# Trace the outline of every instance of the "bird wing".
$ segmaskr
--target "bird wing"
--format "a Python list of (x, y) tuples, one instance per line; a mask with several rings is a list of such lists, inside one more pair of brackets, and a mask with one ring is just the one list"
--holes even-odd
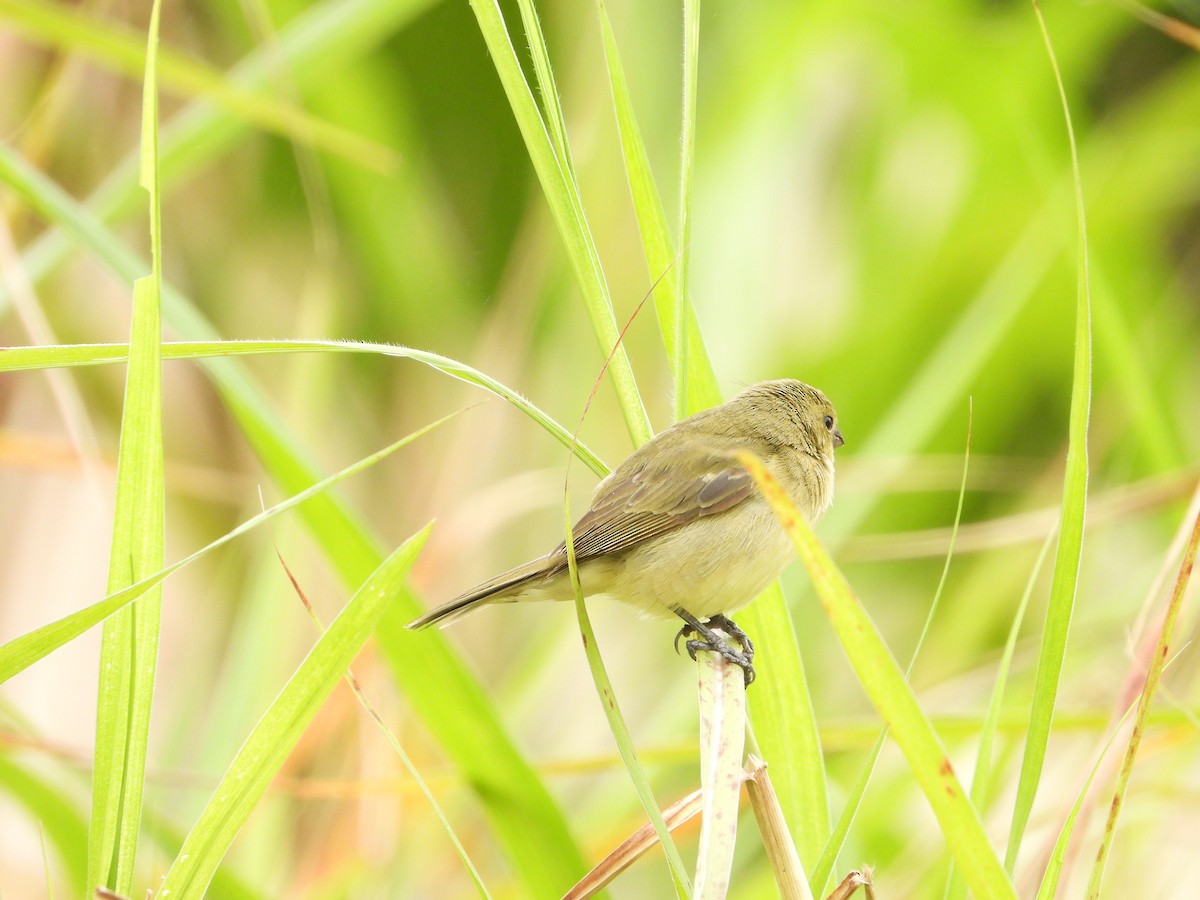
[[(749, 474), (725, 453), (696, 454), (694, 450), (687, 455), (688, 465), (683, 472), (677, 467), (650, 464), (631, 466), (628, 471), (618, 470), (609, 483), (604, 484), (590, 507), (572, 530), (577, 561), (622, 552), (649, 539), (684, 525), (698, 518), (723, 512), (739, 504), (755, 491), (754, 483)], [(561, 546), (556, 553), (566, 553)]]

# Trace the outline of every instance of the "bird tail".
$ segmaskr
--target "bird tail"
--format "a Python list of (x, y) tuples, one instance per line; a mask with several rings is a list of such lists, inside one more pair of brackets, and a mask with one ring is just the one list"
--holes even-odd
[(437, 607), (405, 626), (412, 630), (420, 630), (432, 625), (443, 627), (459, 619), (480, 606), (490, 603), (516, 600), (517, 596), (505, 596), (510, 593), (516, 594), (531, 582), (552, 573), (553, 569), (547, 558), (541, 558), (524, 564), (501, 574), (475, 587), (469, 591)]

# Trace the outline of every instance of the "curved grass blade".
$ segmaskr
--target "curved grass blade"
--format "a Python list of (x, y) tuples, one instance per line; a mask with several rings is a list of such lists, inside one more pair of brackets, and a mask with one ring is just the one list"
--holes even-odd
[[(128, 368), (120, 430), (114, 522), (107, 590), (111, 594), (138, 582), (164, 567), (165, 499), (163, 445), (161, 333), (162, 243), (157, 148), (157, 55), (161, 0), (155, 0), (151, 8), (143, 99), (140, 184), (148, 191), (152, 274), (135, 281)], [(105, 887), (121, 894), (131, 894), (141, 820), (146, 758), (157, 661), (161, 612), (161, 588), (156, 585), (105, 622), (101, 645), (92, 790), (92, 811), (88, 843), (88, 887)]]
[(1059, 535), (1050, 594), (1036, 672), (1033, 701), (1005, 859), (1006, 869), (1013, 874), (1024, 832), (1031, 813), (1046, 754), (1074, 604), (1081, 562), (1088, 482), (1088, 428), (1091, 400), (1091, 322), (1087, 227), (1077, 148), (1068, 102), (1050, 38), (1036, 1), (1034, 6), (1056, 82), (1066, 124), (1074, 186), (1078, 236), (1077, 254), (1078, 276), (1074, 357), (1067, 454)]
[(826, 613), (866, 693), (882, 717), (934, 813), (948, 845), (977, 898), (1016, 898), (1008, 877), (992, 849), (976, 811), (965, 794), (942, 745), (906, 681), (903, 674), (854, 592), (775, 479), (753, 454), (738, 453), (739, 462), (752, 474), (758, 487), (790, 535), (816, 589)]
[(158, 891), (159, 898), (202, 896), (231, 844), (305, 730), (372, 632), (386, 605), (396, 597), (432, 526), (427, 526), (399, 547), (367, 580), (323, 634), (242, 746), (181, 848)]
[[(256, 126), (302, 144), (308, 144), (380, 172), (389, 172), (398, 163), (394, 150), (315, 117), (303, 109), (266, 94), (244, 89), (228, 79), (224, 73), (166, 48), (160, 51), (158, 64), (162, 89), (182, 96), (203, 98)], [(73, 54), (128, 77), (140, 77), (145, 65), (145, 43), (141, 37), (103, 20), (68, 7), (39, 0), (0, 0), (0, 18), (7, 26), (32, 41)]]
[[(526, 415), (562, 444), (575, 452), (576, 456), (596, 474), (602, 477), (610, 471), (591, 449), (574, 439), (567, 430), (521, 394), (478, 370), (451, 358), (426, 351), (395, 345), (353, 341), (300, 339), (263, 341), (247, 340), (221, 341), (168, 342), (162, 344), (163, 359), (209, 359), (234, 356), (316, 352), (367, 353), (414, 360), (467, 383), (479, 387), (508, 402)], [(83, 344), (46, 347), (22, 347), (0, 348), (0, 371), (14, 371), (55, 367), (106, 364), (124, 361), (127, 357), (127, 344)]]
[[(423, 608), (414, 593), (405, 590), (400, 601), (387, 611), (379, 627), (381, 644), (391, 670), (408, 701), (477, 794), (501, 841), (530, 890), (537, 896), (555, 895), (587, 869), (559, 808), (536, 773), (503, 728), (488, 696), (438, 632), (415, 635), (403, 627)], [(266, 445), (265, 459), (283, 484), (302, 491), (289, 505), (311, 498), (315, 504), (325, 499), (318, 494), (333, 480), (311, 485), (310, 469), (294, 455), (287, 435), (276, 429), (274, 416), (260, 417), (256, 406), (250, 406), (243, 421), (257, 446)], [(347, 578), (376, 552), (372, 538), (334, 502), (326, 502), (309, 523), (330, 560)], [(106, 608), (85, 610), (88, 621), (63, 620), (15, 640), (0, 649), (0, 682), (42, 656), (42, 641), (57, 641), (58, 646), (95, 624), (132, 597), (108, 598)], [(82, 345), (59, 348), (14, 348), (0, 353), (0, 367), (25, 368), (44, 365), (78, 365), (120, 361), (128, 350), (122, 345)], [(164, 344), (166, 358), (186, 358), (254, 352), (254, 342), (231, 346), (219, 341), (193, 344)], [(448, 373), (491, 389), (520, 407), (524, 399), (488, 378), (453, 361), (428, 355), (429, 365), (444, 365)], [(331, 351), (355, 349), (335, 342), (301, 342), (306, 351)], [(602, 475), (608, 469), (591, 454), (580, 457)], [(409, 353), (402, 348), (376, 344), (379, 349), (402, 357)], [(287, 352), (289, 348), (276, 344), (263, 352)], [(530, 405), (527, 411), (536, 418), (543, 415)], [(240, 400), (243, 395), (236, 391), (230, 398)]]

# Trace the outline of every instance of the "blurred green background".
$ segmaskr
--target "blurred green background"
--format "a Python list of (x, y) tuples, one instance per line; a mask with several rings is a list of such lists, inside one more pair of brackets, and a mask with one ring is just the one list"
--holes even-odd
[[(1056, 521), (1066, 440), (1076, 293), (1075, 228), (1065, 123), (1033, 9), (1024, 2), (706, 4), (703, 9), (690, 294), (725, 393), (764, 378), (796, 377), (820, 386), (838, 406), (842, 430), (837, 501), (818, 529), (901, 661), (911, 654), (945, 559), (971, 414), (971, 464), (959, 541), (942, 606), (912, 680), (961, 772), (969, 772), (1000, 649), (1040, 544)], [(248, 55), (280, 53), (300, 15), (324, 9), (343, 30), (315, 30), (311, 54), (260, 90), (369, 141), (347, 154), (232, 117), (189, 134), (164, 170), (166, 275), (227, 338), (340, 338), (407, 344), (461, 360), (525, 394), (570, 429), (581, 419), (604, 357), (473, 14), (465, 2), (165, 3), (162, 46), (228, 74)], [(1152, 591), (1196, 479), (1200, 420), (1200, 58), (1119, 3), (1055, 1), (1045, 7), (1077, 131), (1090, 238), (1095, 362), (1089, 524), (1057, 724), (1016, 883), (1025, 896), (1100, 746), (1143, 629), (1156, 632), (1164, 591)], [(471, 410), (343, 487), (351, 508), (389, 546), (437, 518), (413, 582), (430, 606), (560, 540), (566, 451), (508, 405), (413, 362), (365, 355), (251, 358), (248, 369), (327, 474), (450, 411)], [(155, 883), (242, 739), (315, 639), (274, 549), (327, 620), (349, 595), (298, 519), (284, 518), (168, 581), (146, 800), (145, 886)], [(350, 692), (336, 691), (231, 852), (226, 866), (250, 896), (422, 897), (470, 895), (470, 884), (424, 802)], [(0, 375), (0, 637), (7, 640), (103, 596), (123, 367)], [(141, 63), (114, 64), (104, 42), (142, 46), (149, 10), (139, 2), (31, 3), (0, 1), (0, 139), (81, 201), (96, 194), (138, 144)], [(592, 688), (570, 607), (487, 608), (446, 632), (559, 802), (587, 861), (595, 862), (643, 821)], [(38, 820), (54, 815), (67, 836), (86, 822), (99, 635), (92, 632), (5, 684), (0, 699), (0, 891), (33, 897), (45, 888)], [(1153, 730), (1144, 743), (1105, 885), (1112, 896), (1191, 897), (1200, 784), (1195, 603), (1185, 608)], [(580, 187), (621, 324), (629, 320), (659, 273), (646, 270), (624, 172), (594, 5), (557, 0), (538, 4), (563, 101)], [(179, 361), (166, 366), (167, 560), (177, 559), (228, 530), (286, 493), (271, 481), (200, 367)], [(2, 186), (0, 345), (126, 340), (130, 292), (87, 252), (75, 246), (57, 266), (34, 270), (51, 225)], [(669, 650), (674, 626), (632, 620), (627, 610), (594, 603), (593, 616), (617, 692), (662, 803), (696, 785), (694, 668)], [(837, 872), (868, 863), (885, 897), (940, 896), (947, 860), (940, 835), (898, 752), (886, 748)], [(666, 208), (677, 204), (681, 15), (675, 5), (613, 1), (609, 10)], [(823, 735), (835, 816), (879, 727), (798, 566), (784, 575)], [(475, 801), (370, 648), (354, 669), (431, 782), (489, 886), (503, 896), (521, 892)], [(1000, 774), (984, 819), (998, 846), (1007, 833), (1050, 568), (1037, 584), (1016, 654), (999, 748)], [(631, 322), (625, 341), (655, 428), (671, 421), (670, 372), (650, 303)], [(580, 436), (612, 465), (632, 449), (610, 385), (599, 386)], [(747, 814), (734, 876), (735, 897), (771, 896), (772, 882)], [(164, 134), (213, 99), (213, 88), (174, 83), (163, 68)], [(614, 886), (613, 897), (667, 896), (667, 871), (654, 852)], [(1080, 833), (1081, 862), (1063, 894), (1081, 897), (1108, 795)], [(112, 219), (130, 248), (148, 252), (142, 200)], [(578, 463), (569, 472), (573, 508), (581, 510), (595, 479)], [(49, 852), (56, 886), (79, 861)], [(1200, 27), (1195, 3), (1162, 10)], [(695, 854), (695, 829), (680, 837), (685, 859)]]

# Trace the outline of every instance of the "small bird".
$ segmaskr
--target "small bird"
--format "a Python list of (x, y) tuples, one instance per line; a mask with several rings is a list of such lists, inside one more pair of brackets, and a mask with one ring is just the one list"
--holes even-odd
[[(693, 415), (669, 427), (634, 452), (598, 485), (589, 508), (572, 529), (579, 582), (585, 596), (607, 595), (636, 607), (646, 616), (679, 617), (685, 622), (674, 643), (683, 638), (693, 660), (697, 651), (712, 650), (743, 668), (747, 686), (754, 679), (752, 642), (726, 615), (748, 604), (777, 577), (793, 555), (792, 542), (734, 454), (747, 450), (760, 458), (811, 524), (830, 506), (834, 487), (834, 449), (844, 444), (833, 405), (820, 390), (795, 380), (781, 379), (754, 384), (728, 402)], [(498, 575), (409, 623), (410, 630), (446, 624), (487, 603), (574, 599), (564, 542), (545, 556)], [(719, 628), (742, 646), (735, 648), (713, 629)]]

